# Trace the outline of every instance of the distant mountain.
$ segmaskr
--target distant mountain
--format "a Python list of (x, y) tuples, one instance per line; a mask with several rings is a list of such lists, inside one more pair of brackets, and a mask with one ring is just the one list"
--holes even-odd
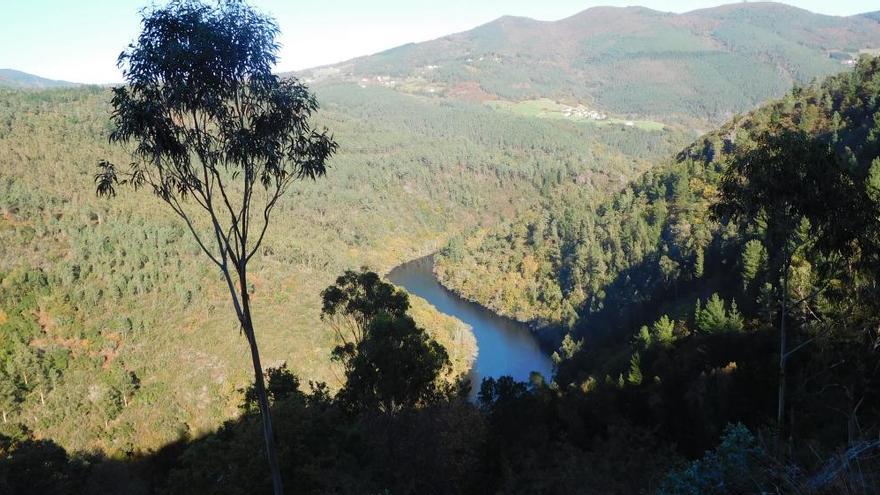
[(880, 25), (864, 16), (842, 17), (825, 16), (777, 3), (738, 3), (681, 14), (665, 13), (639, 7), (618, 8), (596, 7), (559, 21), (547, 22), (518, 17), (503, 17), (472, 30), (421, 43), (409, 44), (339, 64), (305, 71), (300, 75), (312, 82), (345, 79), (368, 85), (394, 86), (405, 91), (479, 99), (523, 100), (547, 97), (568, 103), (579, 103), (613, 113), (668, 118), (679, 117), (718, 121), (786, 92), (793, 85), (843, 70), (862, 50), (880, 48)]
[(864, 17), (880, 22), (880, 11), (876, 11), (874, 12), (870, 12), (859, 15), (862, 17)]
[(31, 74), (11, 69), (0, 69), (0, 87), (29, 88), (43, 88), (66, 87), (77, 86), (77, 83), (55, 80), (44, 78)]

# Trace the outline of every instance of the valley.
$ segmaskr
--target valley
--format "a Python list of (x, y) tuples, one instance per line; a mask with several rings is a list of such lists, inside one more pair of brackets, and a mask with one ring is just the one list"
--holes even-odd
[[(15, 408), (29, 427), (71, 448), (136, 449), (162, 446), (182, 431), (203, 432), (236, 412), (237, 390), (247, 378), (247, 367), (238, 359), (243, 345), (226, 315), (231, 309), (223, 298), (222, 282), (201, 265), (197, 248), (181, 227), (146, 194), (107, 203), (89, 192), (95, 155), (122, 156), (108, 146), (103, 120), (108, 115), (106, 90), (92, 87), (38, 92), (3, 90), (0, 130), (2, 173), (0, 239), (6, 248), (21, 254), (0, 260), (6, 284), (34, 270), (47, 280), (46, 294), (33, 303), (33, 310), (51, 321), (71, 321), (77, 324), (54, 324), (54, 338), (86, 340), (88, 352), (57, 343), (44, 348), (67, 356), (73, 365), (61, 373), (42, 400), (36, 390)], [(542, 187), (548, 190), (576, 175), (590, 176), (588, 187), (601, 191), (648, 167), (652, 158), (670, 153), (687, 141), (680, 132), (611, 129), (500, 113), (478, 104), (450, 101), (442, 102), (375, 88), (365, 100), (360, 89), (343, 84), (315, 87), (322, 104), (321, 118), (344, 144), (325, 180), (298, 188), (280, 204), (283, 220), (272, 229), (253, 278), (254, 300), (268, 364), (288, 363), (301, 377), (340, 385), (329, 358), (333, 338), (320, 323), (318, 293), (346, 268), (366, 265), (380, 271), (439, 249), (450, 235), (468, 226), (485, 225), (533, 207)], [(112, 373), (137, 375), (140, 388), (105, 420), (69, 430), (67, 415), (106, 407), (86, 393), (94, 377)], [(450, 342), (460, 324), (424, 306), (421, 320), (444, 342)], [(469, 344), (453, 359), (465, 370), (473, 353)], [(105, 398), (128, 386), (123, 382), (106, 385)], [(26, 309), (24, 321), (42, 331)], [(96, 360), (102, 353), (111, 356), (107, 364)], [(106, 434), (108, 425), (124, 433)], [(67, 143), (80, 143), (71, 151)]]
[(391, 282), (406, 289), (410, 294), (423, 298), (439, 311), (465, 323), (474, 335), (477, 347), (477, 355), (468, 376), (473, 387), (471, 397), (475, 399), (477, 395), (477, 385), (487, 378), (499, 378), (503, 376), (510, 376), (519, 381), (530, 381), (533, 373), (539, 373), (542, 379), (552, 376), (553, 366), (546, 351), (542, 349), (528, 325), (500, 317), (479, 305), (456, 296), (440, 285), (433, 272), (433, 255), (400, 265), (391, 270), (387, 276)]
[[(506, 16), (472, 29), (322, 67), (274, 74), (274, 51), (251, 77), (215, 69), (210, 63), (251, 52), (212, 45), (210, 58), (186, 51), (213, 36), (278, 34), (247, 15), (248, 3), (172, 2), (154, 21), (199, 22), (232, 9), (211, 23), (257, 23), (255, 31), (212, 28), (163, 40), (190, 63), (215, 85), (202, 92), (153, 80), (114, 88), (51, 80), (13, 70), (0, 69), (0, 493), (72, 493), (279, 493), (265, 461), (274, 440), (288, 492), (301, 493), (811, 493), (869, 493), (880, 484), (878, 362), (880, 229), (880, 29), (877, 13), (835, 17), (771, 2), (749, 2), (676, 13), (633, 7), (595, 7), (553, 22)], [(246, 250), (246, 237), (232, 235), (252, 214), (230, 212), (228, 231), (214, 218), (191, 221), (166, 206), (175, 194), (195, 209), (216, 181), (242, 197), (293, 177), (255, 251), (225, 280), (191, 234), (201, 229), (214, 234), (223, 260)], [(298, 137), (288, 148), (258, 133), (287, 118)], [(160, 166), (165, 152), (178, 182), (146, 183), (141, 167)], [(324, 161), (303, 157), (323, 130), (337, 144)], [(126, 92), (145, 88), (143, 107), (123, 108)], [(247, 325), (251, 325), (262, 361), (255, 379)], [(227, 160), (202, 180), (189, 166)], [(283, 98), (314, 98), (314, 113)], [(838, 458), (858, 459), (861, 478)], [(279, 102), (289, 107), (246, 118)], [(327, 174), (303, 172), (320, 161)], [(122, 128), (143, 141), (117, 139)], [(236, 296), (253, 308), (244, 319)], [(178, 112), (154, 118), (162, 104)], [(293, 172), (272, 167), (294, 162)], [(188, 73), (177, 66), (166, 77)]]

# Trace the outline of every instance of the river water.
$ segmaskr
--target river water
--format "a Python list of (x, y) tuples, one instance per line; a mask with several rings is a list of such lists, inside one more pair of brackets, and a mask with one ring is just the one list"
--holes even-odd
[(396, 266), (386, 277), (389, 281), (426, 300), (441, 312), (456, 318), (472, 327), (478, 346), (478, 353), (471, 375), (474, 395), (478, 390), (483, 378), (509, 375), (519, 381), (527, 381), (532, 370), (539, 372), (549, 381), (552, 377), (552, 362), (540, 348), (536, 339), (525, 324), (503, 317), (477, 304), (459, 297), (442, 286), (433, 275), (433, 255)]

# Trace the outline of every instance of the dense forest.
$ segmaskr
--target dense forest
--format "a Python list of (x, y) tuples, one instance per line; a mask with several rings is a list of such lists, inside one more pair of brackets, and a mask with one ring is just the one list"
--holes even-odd
[[(652, 169), (611, 198), (595, 203), (571, 190), (567, 201), (551, 202), (539, 213), (496, 229), (452, 240), (440, 253), (438, 273), (448, 285), (507, 314), (533, 320), (551, 335), (566, 333), (554, 358), (557, 362), (556, 387), (605, 406), (604, 413), (628, 418), (673, 440), (681, 452), (696, 456), (724, 431), (724, 424), (741, 422), (757, 431), (775, 423), (779, 319), (788, 325), (787, 363), (789, 400), (783, 415), (781, 448), (794, 458), (810, 458), (876, 435), (876, 381), (878, 210), (880, 60), (864, 58), (856, 70), (792, 92), (784, 98), (734, 120), (685, 149), (671, 163)], [(747, 188), (750, 180), (765, 186), (763, 195)], [(590, 409), (593, 421), (602, 414)]]
[[(293, 76), (274, 74), (279, 26), (241, 0), (181, 0), (142, 11), (142, 35), (118, 58), (126, 83), (119, 87), (73, 86), (12, 71), (0, 74), (0, 413), (0, 494), (156, 493), (460, 493), (873, 493), (880, 490), (880, 284), (880, 58), (864, 53), (880, 29), (870, 15), (834, 19), (774, 4), (728, 6), (679, 16), (642, 9), (595, 9), (552, 24), (508, 17), (464, 33)], [(478, 331), (390, 283), (381, 275), (397, 264), (433, 253), (435, 277), (451, 292), (525, 324), (553, 362), (552, 374), (470, 380), (479, 366)], [(697, 139), (695, 129), (751, 108)], [(617, 115), (588, 116), (582, 97)], [(250, 201), (259, 195), (267, 206), (254, 216)], [(207, 248), (199, 232), (214, 236), (218, 249)], [(452, 58), (431, 66), (438, 47)], [(809, 83), (848, 64), (852, 70)], [(251, 219), (261, 217), (265, 227), (250, 232)], [(210, 217), (188, 216), (201, 207)]]
[[(107, 144), (110, 92), (102, 87), (32, 91), (0, 88), (0, 244), (15, 256), (0, 256), (0, 282), (2, 342), (3, 411), (6, 424), (20, 424), (73, 450), (98, 449), (115, 454), (159, 447), (183, 434), (197, 435), (238, 414), (239, 390), (248, 380), (245, 366), (236, 365), (241, 343), (227, 337), (235, 330), (225, 317), (222, 283), (201, 263), (200, 252), (183, 225), (145, 193), (104, 201), (93, 196), (94, 161), (99, 155), (124, 162), (124, 151)], [(329, 358), (334, 336), (319, 320), (319, 291), (344, 269), (366, 265), (380, 271), (441, 247), (450, 233), (531, 208), (540, 193), (578, 176), (594, 190), (604, 190), (647, 168), (652, 161), (684, 145), (682, 130), (647, 131), (619, 126), (602, 127), (512, 115), (472, 103), (430, 99), (377, 88), (362, 89), (354, 85), (327, 85), (314, 88), (322, 107), (318, 115), (342, 144), (325, 181), (303, 184), (280, 202), (279, 222), (272, 227), (250, 283), (269, 365), (287, 363), (298, 375), (340, 387), (340, 374)], [(472, 336), (460, 323), (437, 312), (423, 301), (413, 300), (415, 315), (450, 351), (458, 369), (467, 369), (476, 349)]]
[[(576, 174), (566, 173), (549, 186), (561, 199), (546, 199), (541, 211), (504, 225), (479, 227), (447, 243), (437, 271), (449, 285), (498, 309), (565, 333), (556, 353), (557, 375), (520, 383), (504, 377), (480, 383), (477, 403), (469, 402), (446, 351), (411, 318), (409, 299), (368, 272), (348, 272), (313, 297), (322, 299), (325, 326), (338, 314), (358, 323), (359, 339), (328, 350), (346, 379), (337, 391), (279, 365), (267, 371), (284, 472), (295, 491), (314, 493), (575, 493), (871, 493), (880, 483), (875, 459), (878, 411), (876, 339), (880, 322), (876, 276), (880, 259), (880, 126), (880, 59), (863, 58), (855, 70), (801, 89), (734, 120), (681, 151), (673, 161), (649, 170), (605, 200), (586, 196)], [(269, 479), (259, 455), (260, 429), (251, 391), (241, 390), (236, 406), (241, 415), (216, 431), (197, 434), (181, 430), (179, 440), (152, 452), (131, 449), (128, 456), (106, 458), (30, 437), (40, 423), (17, 419), (71, 388), (60, 386), (82, 366), (100, 369), (105, 380), (81, 392), (104, 402), (108, 416), (88, 415), (108, 423), (157, 384), (125, 367), (118, 357), (94, 352), (92, 343), (113, 340), (83, 320), (73, 297), (64, 297), (48, 280), (66, 275), (18, 267), (4, 275), (4, 327), (19, 339), (5, 350), (5, 368), (15, 373), (3, 432), (0, 488), (47, 493), (249, 493), (269, 488)], [(28, 203), (6, 209), (4, 234), (22, 243), (40, 238), (38, 229), (25, 230), (16, 220)], [(497, 297), (477, 292), (467, 273), (474, 273)], [(789, 339), (781, 369), (778, 340), (786, 331)], [(77, 329), (73, 341), (52, 333), (55, 328)], [(35, 364), (20, 367), (15, 360), (36, 352)], [(777, 417), (779, 390), (788, 394)], [(65, 221), (47, 211), (47, 221)], [(53, 253), (32, 248), (36, 257)], [(92, 225), (102, 225), (99, 209)], [(780, 369), (788, 379), (780, 389)]]

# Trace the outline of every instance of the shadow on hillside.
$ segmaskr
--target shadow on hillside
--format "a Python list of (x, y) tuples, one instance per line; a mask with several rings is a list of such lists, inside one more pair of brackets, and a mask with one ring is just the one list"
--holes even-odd
[[(757, 480), (765, 488), (793, 482), (799, 487), (815, 478), (804, 473), (833, 473), (824, 487), (854, 473), (836, 457), (849, 424), (821, 404), (847, 407), (842, 390), (825, 391), (821, 396), (797, 398), (795, 405), (811, 417), (800, 419), (795, 434), (810, 443), (810, 465), (778, 465), (766, 454), (775, 403), (774, 340), (770, 331), (688, 336), (669, 346), (653, 346), (642, 353), (641, 368), (645, 378), (637, 382), (599, 381), (559, 390), (541, 383), (525, 384), (506, 379), (484, 381), (479, 406), (460, 398), (449, 398), (431, 406), (392, 415), (348, 412), (319, 386), (303, 393), (298, 386), (275, 398), (272, 411), (284, 480), (288, 493), (383, 493), (406, 494), (461, 493), (653, 493), (685, 459), (696, 459), (712, 448), (730, 449), (738, 471), (705, 474)], [(51, 441), (4, 437), (0, 444), (0, 494), (247, 494), (272, 493), (264, 454), (260, 415), (246, 403), (242, 415), (203, 437), (178, 439), (156, 451), (113, 460), (100, 455), (69, 453)], [(718, 443), (730, 423), (742, 423), (760, 439), (743, 444)], [(869, 457), (853, 458), (867, 487), (880, 486), (880, 465)], [(866, 428), (876, 428), (867, 415), (879, 408), (877, 394), (872, 393), (862, 402)], [(824, 493), (829, 490), (802, 490), (806, 493)]]
[[(305, 393), (297, 389), (284, 397), (276, 398), (272, 411), (279, 457), (289, 493), (380, 493), (387, 488), (396, 493), (441, 493), (462, 491), (464, 483), (471, 484), (470, 474), (479, 463), (478, 456), (485, 437), (485, 423), (477, 407), (464, 399), (453, 399), (422, 409), (392, 415), (347, 413), (321, 389)], [(100, 453), (69, 453), (53, 441), (34, 439), (22, 431), (0, 437), (0, 494), (62, 494), (243, 493), (271, 493), (271, 484), (265, 459), (260, 415), (249, 406), (239, 418), (227, 422), (214, 432), (195, 438), (181, 438), (155, 451), (112, 459)]]

